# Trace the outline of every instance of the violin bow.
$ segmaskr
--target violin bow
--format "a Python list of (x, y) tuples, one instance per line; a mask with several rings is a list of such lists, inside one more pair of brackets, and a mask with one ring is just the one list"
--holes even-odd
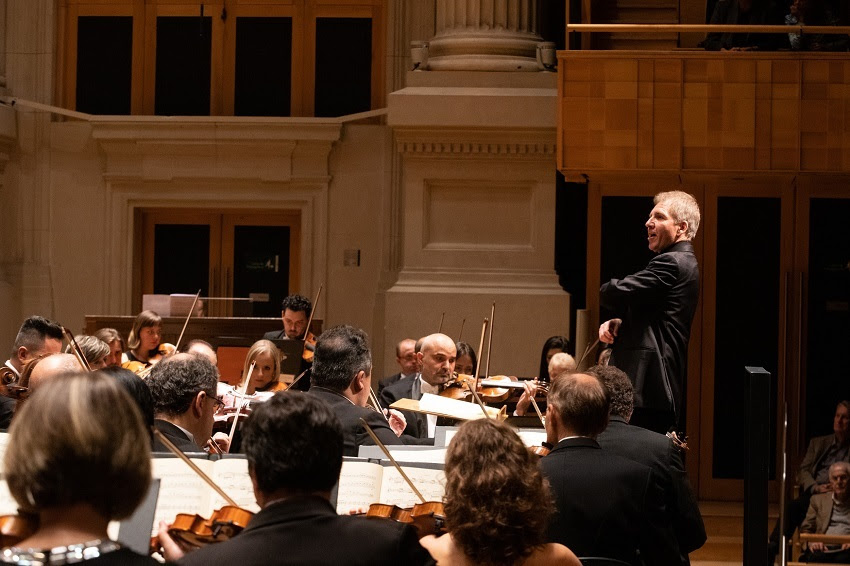
[(425, 503), (426, 501), (424, 497), (416, 487), (404, 471), (402, 467), (397, 463), (388, 449), (380, 440), (365, 420), (361, 417), (360, 421), (362, 425), (376, 445), (380, 447), (380, 448), (400, 474), (404, 480), (419, 499), (421, 503)]
[(175, 345), (175, 352), (179, 351), (179, 348), (186, 329), (193, 313), (201, 292), (201, 289), (199, 289), (195, 296), (191, 307), (184, 322), (181, 332)]
[(459, 334), (457, 340), (459, 343), (462, 339), (462, 337), (465, 324), (465, 318), (463, 318), (462, 321)]
[[(487, 418), (491, 418), (479, 396), (477, 394), (478, 375), (480, 368), (481, 360), (478, 358), (474, 372), (473, 385), (470, 389), (475, 400), (481, 408)], [(489, 323), (489, 318), (484, 318), (478, 352), (482, 351), (487, 330)]]
[[(488, 379), (490, 375), (489, 370), (491, 357), (492, 347), (492, 343), (494, 326), (495, 308), (496, 304), (494, 301), (491, 308), (491, 313), (489, 329), (489, 335), (487, 349), (487, 359), (485, 367), (485, 372), (484, 379)], [(478, 375), (476, 375), (476, 390), (478, 383)]]
[(442, 333), (442, 329), (444, 321), (445, 316), (445, 312), (444, 311), (441, 315), (441, 317), (438, 329), (438, 333)]
[(323, 288), (323, 283), (321, 283), (316, 295), (315, 299), (312, 305), (310, 316), (306, 327), (305, 332), (302, 338), (305, 342), (305, 349), (306, 347), (306, 342), (308, 335), (309, 337), (310, 329), (315, 312), (317, 308), (319, 299)]
[(291, 382), (287, 388), (287, 390), (292, 389), (307, 373), (311, 371), (312, 367), (309, 367), (303, 371)]
[(71, 333), (63, 325), (61, 328), (72, 352), (75, 356), (82, 367), (84, 371), (92, 372), (92, 369), (87, 359)]
[(244, 396), (249, 382), (256, 365), (256, 360), (253, 360), (246, 375), (243, 379), (240, 390), (236, 390), (240, 393), (239, 401), (232, 425), (228, 436), (229, 442), (232, 442), (244, 400)]
[(384, 410), (378, 399), (376, 393), (369, 387), (369, 399), (372, 405), (375, 409), (387, 422), (389, 425), (389, 417), (383, 412)]
[(536, 401), (532, 395), (531, 397), (531, 401), (534, 408), (540, 421), (544, 428), (545, 428), (545, 419), (541, 412), (539, 407)]
[(187, 464), (192, 470), (224, 499), (230, 506), (238, 507), (238, 504), (231, 498), (206, 474), (164, 435), (158, 429), (153, 428), (154, 435), (173, 453)]
[(592, 344), (588, 345), (583, 354), (579, 360), (576, 367), (576, 371), (581, 371), (581, 365), (584, 361), (587, 356), (601, 341), (597, 338)]

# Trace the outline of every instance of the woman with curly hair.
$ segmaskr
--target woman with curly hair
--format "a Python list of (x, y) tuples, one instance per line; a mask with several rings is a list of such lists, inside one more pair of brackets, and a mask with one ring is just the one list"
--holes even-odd
[(420, 541), (440, 566), (484, 565), (489, 566), (529, 566), (548, 565), (581, 566), (578, 558), (565, 546), (545, 542), (546, 527), (554, 508), (548, 485), (540, 473), (536, 456), (532, 455), (511, 427), (495, 420), (481, 419), (464, 423), (452, 440), (447, 452), (445, 467), (446, 478), (445, 509), (447, 534), (441, 537), (427, 536)]

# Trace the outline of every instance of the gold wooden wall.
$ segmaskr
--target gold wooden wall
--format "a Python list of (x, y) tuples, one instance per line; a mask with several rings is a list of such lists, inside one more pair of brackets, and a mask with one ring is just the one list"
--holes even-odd
[(684, 51), (680, 53), (559, 51), (558, 169), (568, 176), (595, 171), (643, 171), (850, 172), (850, 55), (842, 53), (713, 53)]

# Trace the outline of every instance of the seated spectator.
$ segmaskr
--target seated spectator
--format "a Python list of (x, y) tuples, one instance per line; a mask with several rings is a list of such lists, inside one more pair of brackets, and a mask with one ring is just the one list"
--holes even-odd
[(540, 460), (541, 470), (550, 483), (557, 511), (550, 523), (547, 540), (564, 544), (579, 556), (598, 556), (616, 559), (632, 564), (670, 565), (680, 563), (679, 548), (669, 523), (665, 523), (663, 495), (653, 481), (651, 469), (601, 448), (595, 439), (607, 426), (610, 402), (606, 387), (595, 377), (585, 374), (566, 374), (553, 381), (548, 397), (546, 427), (548, 440), (554, 447), (550, 454)]
[[(109, 539), (107, 529), (109, 522), (129, 517), (146, 494), (151, 478), (150, 455), (141, 446), (146, 446), (148, 436), (134, 403), (115, 381), (93, 373), (83, 373), (44, 383), (18, 412), (10, 429), (10, 437), (4, 460), (4, 474), (10, 492), (21, 509), (38, 517), (37, 529), (14, 547), (3, 549), (0, 562), (33, 565), (90, 562), (97, 565), (117, 565), (158, 564), (151, 558), (140, 555)], [(104, 434), (104, 431), (120, 431), (122, 434)]]
[(536, 456), (529, 451), (511, 427), (495, 420), (481, 419), (464, 423), (452, 440), (446, 455), (445, 470), (446, 474), (445, 511), (448, 533), (438, 538), (432, 535), (422, 538), (421, 543), (441, 565), (471, 566), (476, 565), (501, 565), (544, 566), (551, 565), (580, 566), (580, 562), (571, 551), (562, 545), (545, 542), (547, 523), (554, 510), (546, 482), (540, 473)]
[[(800, 464), (796, 480), (802, 489), (800, 497), (788, 502), (786, 509), (786, 523), (784, 531), (786, 539), (790, 539), (793, 532), (801, 523), (806, 515), (812, 495), (830, 492), (832, 488), (829, 477), (829, 469), (832, 464), (839, 461), (850, 462), (850, 410), (850, 401), (844, 400), (837, 405), (833, 421), (833, 434), (811, 438), (806, 454)], [(779, 521), (777, 521), (769, 539), (768, 550), (768, 563), (772, 564), (779, 550)]]
[[(825, 493), (817, 494), (812, 497), (806, 517), (801, 527), (801, 533), (827, 534), (834, 535), (850, 535), (850, 490), (848, 490), (848, 481), (850, 481), (850, 464), (840, 461), (831, 465), (829, 469), (829, 477), (831, 493)], [(804, 562), (829, 563), (840, 563), (845, 564), (850, 562), (850, 544), (832, 545), (819, 542), (809, 542), (807, 550), (801, 558)]]
[[(839, 19), (830, 8), (826, 0), (795, 0), (790, 8), (790, 13), (785, 16), (785, 24), (790, 25), (833, 26), (839, 25)], [(792, 50), (819, 51), (846, 51), (848, 46), (848, 36), (842, 35), (799, 33), (788, 33), (790, 43)]]
[(160, 524), (159, 536), (169, 560), (180, 559), (179, 564), (212, 566), (237, 564), (271, 566), (288, 564), (341, 565), (415, 565), (432, 563), (428, 553), (419, 545), (414, 528), (395, 521), (338, 515), (328, 499), (339, 477), (343, 453), (343, 431), (339, 420), (331, 408), (315, 396), (298, 392), (280, 392), (265, 403), (258, 405), (244, 425), (243, 445), (257, 502), (261, 508), (244, 531), (231, 539), (187, 554), (181, 558), (182, 552), (167, 534), (167, 525)]
[(705, 528), (697, 502), (684, 468), (682, 452), (669, 437), (640, 427), (629, 425), (634, 403), (633, 385), (625, 372), (613, 366), (593, 366), (587, 372), (599, 378), (608, 389), (611, 401), (608, 427), (596, 438), (602, 448), (649, 467), (653, 470), (653, 477), (664, 495), (666, 516), (671, 524), (683, 556), (681, 564), (688, 564), (687, 554), (703, 546), (707, 538)]
[[(780, 7), (776, 0), (718, 0), (709, 24), (716, 25), (782, 25), (784, 21), (783, 15), (784, 9)], [(699, 45), (708, 50), (750, 51), (755, 50), (775, 50), (788, 47), (788, 40), (786, 35), (782, 34), (746, 33), (710, 33)]]

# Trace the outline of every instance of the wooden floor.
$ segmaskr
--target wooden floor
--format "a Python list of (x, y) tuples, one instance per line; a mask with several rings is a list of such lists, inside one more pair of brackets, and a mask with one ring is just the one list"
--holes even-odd
[[(701, 501), (700, 506), (706, 528), (708, 539), (705, 546), (690, 554), (691, 566), (742, 566), (743, 542), (743, 503), (738, 503)], [(778, 512), (775, 505), (771, 505), (769, 512), (769, 528), (773, 527)]]

